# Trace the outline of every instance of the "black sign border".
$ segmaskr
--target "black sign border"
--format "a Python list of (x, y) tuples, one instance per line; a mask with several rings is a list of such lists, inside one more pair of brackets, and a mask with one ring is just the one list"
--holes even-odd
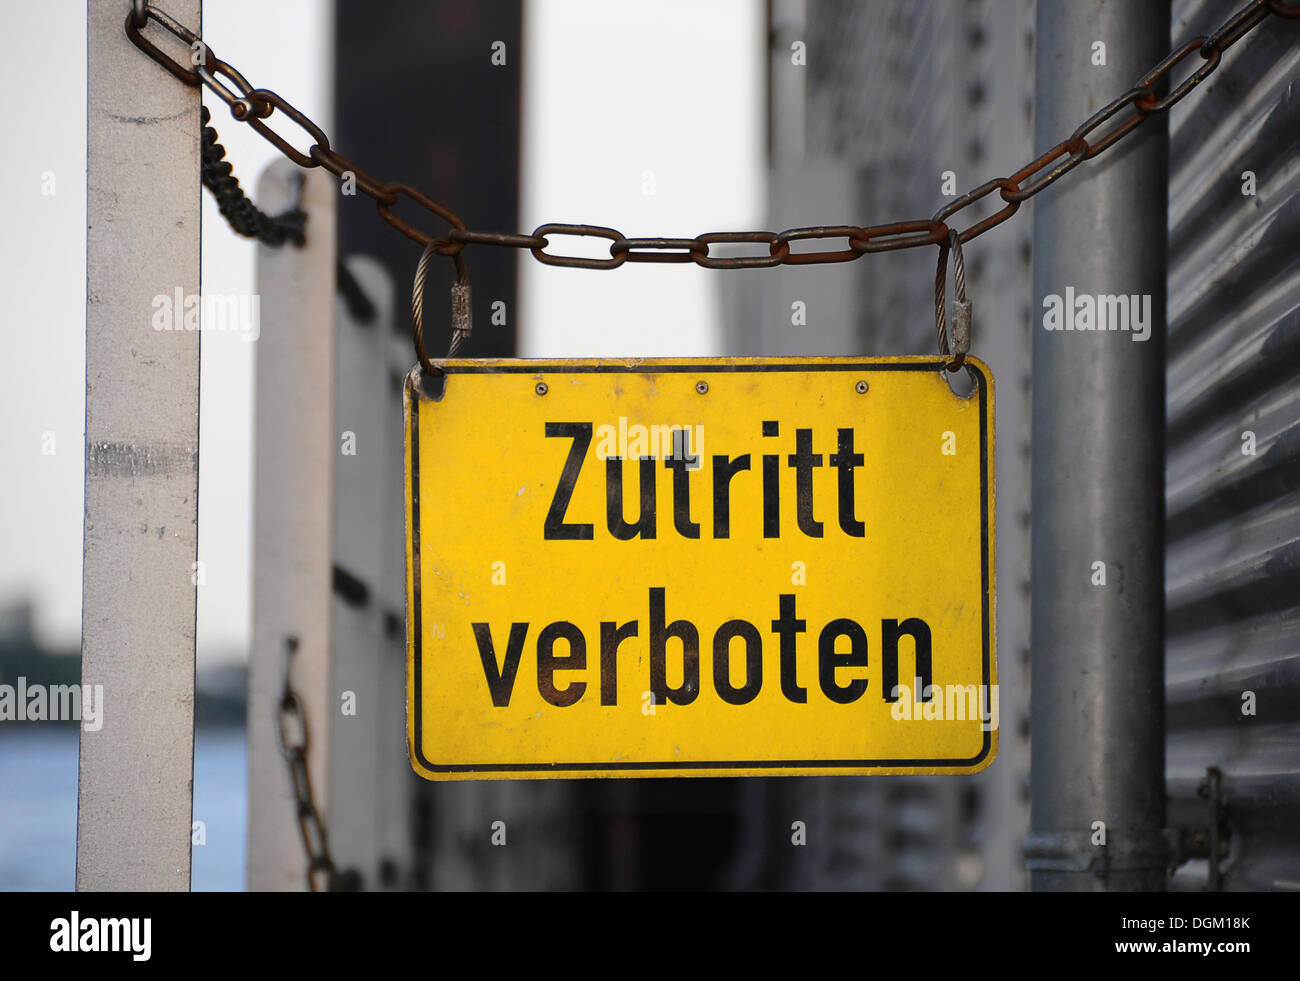
[[(407, 712), (414, 716), (410, 749), (419, 765), (431, 773), (573, 773), (577, 778), (594, 771), (715, 771), (769, 769), (800, 769), (965, 768), (974, 773), (993, 748), (991, 731), (984, 729), (981, 751), (969, 759), (670, 761), (582, 763), (440, 764), (427, 760), (423, 752), (422, 651), (422, 626), (420, 597), (419, 454), (419, 406), (427, 398), (415, 386), (415, 371), (406, 380), (411, 414), (408, 487), (412, 537), (411, 552), (412, 609), (408, 610), (413, 661)], [(597, 360), (576, 364), (540, 358), (535, 361), (507, 361), (477, 364), (441, 363), (448, 374), (524, 374), (725, 372), (730, 373), (781, 371), (902, 371), (943, 372), (945, 360), (825, 362), (785, 362), (751, 363), (719, 361), (661, 363), (654, 360)], [(984, 690), (989, 690), (993, 653), (990, 604), (988, 378), (981, 365), (969, 359), (965, 364), (978, 380), (980, 443), (982, 604), (982, 673)]]

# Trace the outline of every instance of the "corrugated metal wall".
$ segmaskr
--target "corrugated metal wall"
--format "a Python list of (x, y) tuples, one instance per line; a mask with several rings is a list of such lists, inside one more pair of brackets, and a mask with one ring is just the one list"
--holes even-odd
[[(1167, 521), (1168, 701), (1167, 783), (1170, 823), (1187, 827), (1206, 827), (1209, 803), (1198, 794), (1209, 767), (1219, 767), (1232, 841), (1223, 886), (1230, 889), (1300, 889), (1300, 388), (1296, 382), (1300, 357), (1300, 31), (1295, 23), (1269, 19), (1233, 49), (1208, 83), (1174, 109), (1171, 119)], [(1208, 34), (1241, 4), (1236, 0), (1183, 0), (1174, 4), (1174, 37)], [(1207, 882), (1208, 864), (1200, 860), (1178, 872), (1174, 887), (1199, 888)], [(1255, 194), (1245, 194), (1247, 170), (1255, 176)]]

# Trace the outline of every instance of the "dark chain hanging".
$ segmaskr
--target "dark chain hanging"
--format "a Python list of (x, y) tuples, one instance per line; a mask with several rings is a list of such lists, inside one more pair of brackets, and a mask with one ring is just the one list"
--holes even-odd
[(210, 112), (205, 105), (202, 110), (201, 183), (214, 195), (219, 210), (236, 233), (277, 248), (288, 241), (301, 248), (305, 243), (305, 229), (307, 215), (298, 205), (278, 215), (269, 215), (261, 210), (250, 200), (233, 173), (232, 165), (225, 159), (226, 151), (218, 141), (218, 135), (210, 123)]
[(298, 649), (298, 637), (285, 637), (283, 654), (284, 658), (281, 696), (276, 700), (275, 729), (281, 752), (287, 764), (295, 806), (295, 814), (306, 857), (305, 881), (309, 891), (357, 891), (361, 885), (356, 870), (337, 871), (330, 851), (327, 831), (314, 796), (307, 759), (310, 743), (305, 707), (300, 696), (290, 683), (292, 660)]

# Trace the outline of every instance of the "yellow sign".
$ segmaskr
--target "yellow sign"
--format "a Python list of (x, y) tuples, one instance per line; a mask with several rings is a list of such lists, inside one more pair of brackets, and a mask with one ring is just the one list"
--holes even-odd
[(998, 725), (994, 625), (993, 385), (987, 367), (970, 361), (979, 385), (968, 399), (954, 395), (934, 358), (834, 358), (452, 361), (436, 396), (415, 369), (406, 389), (408, 629), (408, 741), (413, 768), (428, 779), (721, 776), (976, 772), (994, 760)]

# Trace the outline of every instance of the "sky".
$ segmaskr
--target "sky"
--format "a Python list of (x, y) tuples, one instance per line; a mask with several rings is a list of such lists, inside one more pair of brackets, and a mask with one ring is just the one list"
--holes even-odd
[[(685, 237), (713, 230), (761, 227), (763, 211), (763, 0), (658, 0), (653, 6), (629, 0), (525, 0), (523, 143), (520, 231), (553, 220), (616, 226), (632, 237)], [(85, 3), (79, 0), (8, 1), (0, 62), (11, 97), (0, 103), (0, 201), (10, 234), (0, 236), (0, 284), (6, 312), (0, 380), (0, 458), (10, 463), (0, 487), (0, 607), (26, 599), (33, 601), (37, 638), (48, 646), (72, 650), (80, 640), (85, 354)], [(701, 355), (719, 353), (720, 317), (715, 277), (692, 265), (625, 266), (608, 273), (583, 273), (526, 262), (521, 267), (521, 353), (526, 356)], [(201, 358), (199, 555), (207, 576), (199, 592), (198, 643), (201, 664), (244, 659), (249, 638), (253, 413), (251, 403), (254, 346), (233, 331), (204, 333)], [(207, 0), (202, 35), (255, 85), (275, 90), (331, 132), (332, 4), (324, 0)], [(203, 292), (247, 295), (254, 290), (254, 245), (230, 232), (205, 192), (202, 237)], [(255, 134), (230, 122), (224, 105), (204, 92), (237, 173), (250, 189), (277, 152)], [(619, 85), (591, 85), (591, 78), (616, 78)]]

